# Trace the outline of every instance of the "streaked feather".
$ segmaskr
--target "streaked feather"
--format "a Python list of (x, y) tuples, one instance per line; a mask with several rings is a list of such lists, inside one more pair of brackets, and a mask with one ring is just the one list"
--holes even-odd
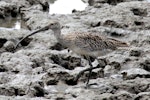
[(101, 50), (108, 49), (114, 50), (118, 48), (116, 47), (126, 47), (127, 45), (126, 43), (115, 39), (103, 37), (103, 36), (97, 34), (87, 33), (74, 33), (66, 35), (64, 39), (63, 38), (64, 42), (66, 39), (68, 43), (73, 42), (75, 43), (71, 45), (74, 45), (82, 49), (89, 51), (97, 51)]

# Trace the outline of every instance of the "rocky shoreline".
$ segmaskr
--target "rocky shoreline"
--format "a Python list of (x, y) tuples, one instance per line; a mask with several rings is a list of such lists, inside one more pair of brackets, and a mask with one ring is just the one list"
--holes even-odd
[[(122, 0), (124, 1), (116, 0), (84, 0), (84, 2), (88, 2), (91, 4), (83, 11), (78, 11), (74, 10), (72, 14), (49, 14), (48, 10), (49, 6), (47, 0), (0, 0), (0, 18), (4, 19), (8, 17), (16, 17), (19, 15), (24, 22), (28, 29), (20, 29), (20, 30), (5, 28), (0, 28), (0, 100), (148, 100), (150, 97), (150, 3), (142, 0)], [(23, 37), (31, 32), (47, 25), (50, 20), (59, 20), (62, 26), (62, 33), (64, 34), (77, 31), (89, 32), (93, 32), (124, 41), (130, 44), (130, 48), (125, 50), (118, 50), (104, 56), (98, 58), (98, 63), (104, 66), (92, 71), (92, 79), (90, 80), (91, 86), (89, 89), (85, 89), (85, 83), (88, 73), (84, 73), (77, 84), (75, 85), (70, 81), (81, 71), (89, 67), (86, 60), (68, 50), (68, 49), (58, 44), (51, 30), (39, 33), (23, 41), (16, 51), (13, 50), (16, 43)], [(96, 61), (92, 65), (98, 66)]]

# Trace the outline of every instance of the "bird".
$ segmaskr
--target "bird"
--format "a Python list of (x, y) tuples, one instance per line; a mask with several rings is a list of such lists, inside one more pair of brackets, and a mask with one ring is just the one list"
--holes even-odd
[[(112, 38), (103, 36), (102, 35), (88, 32), (73, 32), (66, 34), (61, 34), (61, 27), (60, 23), (56, 20), (52, 20), (48, 22), (50, 23), (44, 27), (37, 30), (31, 33), (20, 40), (16, 45), (15, 50), (21, 42), (25, 39), (39, 32), (44, 31), (51, 29), (53, 31), (54, 35), (59, 43), (64, 46), (71, 50), (75, 53), (79, 55), (81, 55), (85, 56), (89, 63), (90, 68), (88, 78), (86, 83), (86, 87), (88, 87), (90, 78), (91, 77), (92, 69), (92, 68), (95, 69), (92, 67), (92, 63), (90, 59), (91, 56), (96, 58), (98, 57), (106, 54), (116, 50), (120, 47), (128, 47), (129, 45), (125, 42)], [(79, 77), (79, 75), (78, 75), (76, 79), (80, 78)]]

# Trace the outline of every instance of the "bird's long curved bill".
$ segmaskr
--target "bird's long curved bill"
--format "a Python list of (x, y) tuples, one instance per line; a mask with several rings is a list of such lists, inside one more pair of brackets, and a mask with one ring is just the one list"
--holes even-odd
[(44, 31), (49, 29), (49, 27), (47, 26), (44, 27), (31, 33), (23, 38), (16, 44), (15, 49), (16, 49), (23, 40), (39, 32)]

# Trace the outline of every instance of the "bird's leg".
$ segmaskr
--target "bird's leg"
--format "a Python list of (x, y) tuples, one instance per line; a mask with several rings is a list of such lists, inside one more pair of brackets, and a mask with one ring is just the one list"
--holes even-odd
[(77, 82), (80, 77), (84, 74), (84, 72), (92, 70), (99, 68), (101, 67), (99, 66), (95, 67), (92, 67), (91, 69), (91, 67), (81, 71), (79, 73), (74, 80), (74, 82)]
[(79, 72), (79, 74), (75, 77), (73, 81), (74, 81), (76, 84), (79, 79), (84, 73), (85, 72), (89, 71), (89, 74), (86, 85), (86, 89), (89, 85), (89, 81), (92, 73), (92, 70), (99, 68), (105, 67), (102, 65), (94, 67), (92, 66), (92, 62), (89, 56), (84, 56), (89, 62), (90, 68), (88, 68)]
[(89, 75), (87, 80), (86, 87), (88, 87), (90, 78), (91, 78), (92, 70), (93, 67), (92, 64), (91, 60), (89, 56), (85, 56), (88, 61), (90, 66)]

